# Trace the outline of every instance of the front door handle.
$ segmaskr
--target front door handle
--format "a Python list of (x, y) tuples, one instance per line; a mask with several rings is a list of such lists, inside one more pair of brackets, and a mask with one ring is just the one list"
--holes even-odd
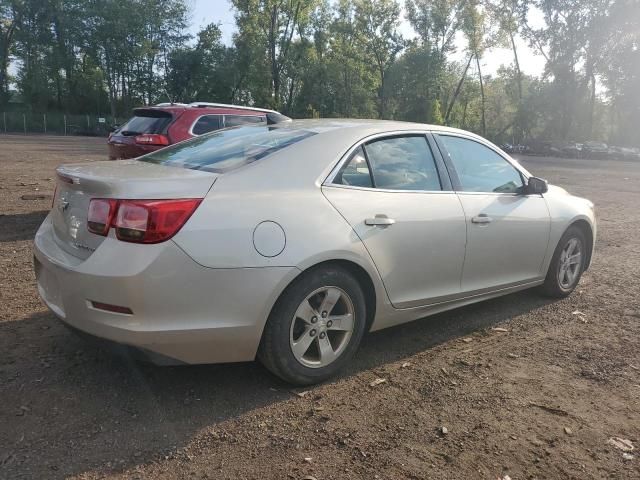
[(492, 218), (485, 214), (480, 214), (480, 215), (473, 217), (472, 216), (471, 222), (477, 224), (487, 224), (492, 222)]
[(365, 219), (365, 224), (371, 226), (387, 226), (395, 224), (395, 220), (386, 216), (387, 215), (379, 214), (373, 218), (369, 218)]

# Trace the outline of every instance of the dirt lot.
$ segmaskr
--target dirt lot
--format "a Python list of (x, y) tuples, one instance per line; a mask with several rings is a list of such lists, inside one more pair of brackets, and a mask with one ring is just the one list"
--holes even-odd
[[(57, 164), (105, 157), (104, 139), (0, 136), (0, 474), (0, 478), (57, 478), (364, 479), (513, 478), (640, 478), (640, 164), (525, 157), (522, 162), (534, 173), (595, 201), (600, 221), (596, 258), (578, 289), (569, 299), (551, 302), (532, 292), (519, 293), (369, 335), (351, 367), (336, 381), (303, 391), (292, 391), (257, 364), (162, 368), (143, 365), (97, 350), (65, 329), (37, 300), (31, 263), (31, 240), (52, 199), (22, 200), (22, 194), (53, 194), (53, 169)], [(637, 447), (630, 460), (607, 442), (610, 437), (629, 439)], [(387, 381), (371, 388), (369, 384), (377, 378)]]

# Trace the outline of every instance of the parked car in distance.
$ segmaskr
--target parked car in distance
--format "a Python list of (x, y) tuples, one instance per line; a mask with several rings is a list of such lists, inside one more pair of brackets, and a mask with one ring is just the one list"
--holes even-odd
[(348, 120), (302, 120), (272, 125), (241, 126), (209, 133), (133, 160), (109, 161), (59, 166), (53, 207), (34, 237), (34, 263), (39, 294), (49, 308), (68, 325), (85, 333), (141, 349), (155, 361), (193, 364), (260, 360), (275, 374), (293, 384), (311, 384), (330, 378), (351, 361), (364, 334), (472, 303), (532, 287), (540, 287), (545, 294), (557, 297), (569, 296), (590, 264), (597, 229), (593, 204), (535, 177), (495, 145), (472, 133), (442, 126), (386, 121)]
[(513, 144), (507, 143), (504, 143), (499, 145), (499, 147), (505, 152), (510, 153), (514, 153), (515, 149)]
[(621, 160), (636, 160), (640, 159), (640, 150), (636, 148), (622, 147), (615, 146), (611, 146), (609, 150), (609, 155), (613, 158)]
[(570, 143), (564, 144), (561, 148), (562, 155), (571, 158), (580, 158), (582, 151), (583, 145), (579, 143), (571, 142)]
[(108, 138), (109, 160), (135, 158), (187, 139), (220, 129), (247, 124), (272, 124), (291, 120), (287, 117), (272, 110), (223, 104), (202, 102), (195, 102), (190, 104), (170, 103), (159, 104), (154, 106), (133, 109), (133, 117), (111, 133)]
[(601, 159), (609, 157), (609, 148), (607, 144), (603, 142), (592, 141), (588, 141), (583, 144), (582, 153), (583, 158)]
[(500, 145), (500, 147), (503, 151), (508, 153), (523, 154), (527, 154), (529, 151), (529, 147), (526, 146), (521, 144), (514, 145), (514, 144), (505, 143), (505, 144)]

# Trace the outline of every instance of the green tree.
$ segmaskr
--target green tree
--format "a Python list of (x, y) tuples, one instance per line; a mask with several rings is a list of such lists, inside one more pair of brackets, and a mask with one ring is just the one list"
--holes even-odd
[(0, 106), (6, 105), (8, 98), (9, 79), (8, 70), (10, 57), (14, 49), (17, 26), (21, 24), (21, 13), (18, 2), (11, 0), (0, 0)]
[(640, 146), (640, 135), (637, 130), (640, 122), (640, 9), (637, 0), (620, 0), (613, 5), (608, 16), (603, 19), (600, 25), (601, 31), (607, 33), (599, 37), (600, 63), (600, 71), (607, 89), (607, 97), (611, 106), (611, 111), (607, 123), (613, 126), (610, 140), (630, 146)]
[(252, 50), (256, 66), (267, 64), (269, 70), (271, 101), (272, 107), (281, 108), (281, 100), (284, 69), (290, 59), (291, 49), (295, 34), (301, 35), (309, 22), (311, 13), (316, 4), (316, 0), (233, 0), (233, 4), (236, 10), (236, 20), (238, 27), (238, 40), (244, 47)]
[[(408, 0), (406, 4), (407, 18), (413, 28), (417, 33), (418, 39), (414, 41), (403, 57), (413, 65), (407, 69), (407, 80), (414, 84), (415, 93), (408, 92), (407, 103), (416, 102), (419, 108), (424, 109), (424, 113), (417, 116), (416, 120), (421, 121), (425, 120), (432, 123), (444, 122), (444, 118), (434, 118), (435, 103), (438, 102), (438, 110), (446, 95), (443, 88), (443, 75), (447, 61), (447, 56), (455, 50), (454, 39), (461, 26), (461, 20), (460, 15), (463, 4), (461, 0)], [(417, 95), (418, 99), (410, 100), (413, 95)]]
[(225, 46), (222, 41), (222, 33), (218, 24), (209, 24), (198, 33), (198, 40), (195, 46), (176, 48), (169, 53), (166, 77), (166, 91), (169, 101), (178, 102), (208, 101), (233, 102), (241, 80), (235, 67), (237, 63), (235, 48)]
[(378, 106), (379, 118), (386, 118), (386, 80), (387, 74), (395, 62), (398, 55), (404, 47), (404, 41), (398, 31), (400, 19), (400, 5), (394, 0), (355, 0), (354, 4), (358, 43), (363, 52), (373, 60), (378, 77)]
[(355, 6), (353, 0), (339, 0), (335, 7), (334, 18), (330, 26), (330, 34), (329, 47), (327, 55), (327, 69), (328, 87), (333, 99), (331, 111), (327, 112), (327, 116), (362, 117), (371, 117), (375, 115), (376, 111), (375, 103), (376, 75), (370, 68), (368, 57), (362, 54), (359, 31), (356, 22)]
[(570, 0), (535, 0), (534, 5), (544, 13), (545, 26), (534, 30), (524, 23), (524, 32), (531, 43), (546, 59), (546, 74), (552, 78), (552, 87), (549, 93), (554, 99), (548, 125), (549, 135), (558, 140), (566, 140), (571, 137), (588, 138), (592, 133), (592, 119), (596, 98), (597, 49), (598, 25), (606, 17), (613, 0), (581, 0), (577, 2)]
[(480, 88), (481, 102), (481, 134), (486, 137), (485, 93), (484, 88), (484, 82), (481, 69), (481, 59), (488, 45), (487, 28), (485, 21), (485, 14), (481, 9), (477, 0), (469, 0), (465, 5), (464, 11), (463, 30), (468, 42), (468, 48), (475, 59), (477, 68)]

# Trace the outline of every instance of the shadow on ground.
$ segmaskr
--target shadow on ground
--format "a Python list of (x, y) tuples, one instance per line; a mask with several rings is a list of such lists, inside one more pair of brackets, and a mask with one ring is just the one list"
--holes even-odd
[[(202, 366), (158, 367), (129, 360), (95, 348), (65, 328), (49, 314), (43, 312), (21, 320), (0, 324), (0, 348), (4, 353), (0, 362), (0, 391), (3, 401), (0, 407), (0, 423), (9, 427), (0, 431), (0, 451), (8, 452), (0, 461), (0, 478), (63, 477), (96, 469), (124, 469), (150, 460), (187, 444), (197, 431), (255, 409), (291, 398), (290, 387), (272, 376), (257, 363)], [(342, 377), (347, 377), (412, 355), (456, 338), (510, 319), (515, 316), (540, 308), (549, 302), (532, 292), (522, 292), (474, 305), (368, 335), (355, 359)]]
[(32, 212), (15, 214), (0, 214), (0, 242), (11, 242), (27, 240), (32, 240), (37, 230), (48, 214), (48, 211), (36, 211)]

